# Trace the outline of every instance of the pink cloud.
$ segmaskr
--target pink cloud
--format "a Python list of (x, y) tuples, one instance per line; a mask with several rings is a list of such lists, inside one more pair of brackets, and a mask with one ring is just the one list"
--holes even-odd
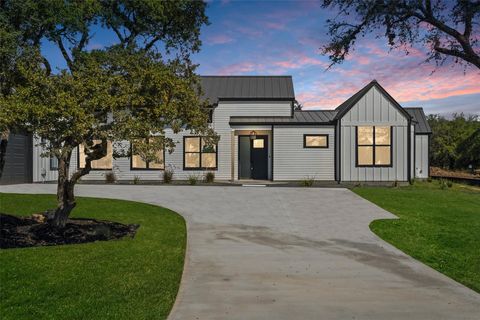
[(256, 64), (251, 62), (240, 62), (242, 63), (237, 63), (229, 65), (226, 66), (220, 69), (217, 73), (220, 75), (232, 75), (245, 73), (250, 72), (257, 71), (259, 67), (260, 66)]
[(207, 37), (206, 42), (208, 44), (213, 44), (213, 45), (230, 43), (234, 41), (235, 40), (231, 37), (223, 34), (219, 34), (217, 35), (213, 35), (209, 37)]

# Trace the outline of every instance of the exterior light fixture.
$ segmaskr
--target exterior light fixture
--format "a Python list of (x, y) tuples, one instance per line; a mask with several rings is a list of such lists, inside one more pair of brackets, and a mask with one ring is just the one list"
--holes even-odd
[(254, 130), (250, 132), (250, 138), (251, 140), (255, 140), (256, 138), (256, 133)]

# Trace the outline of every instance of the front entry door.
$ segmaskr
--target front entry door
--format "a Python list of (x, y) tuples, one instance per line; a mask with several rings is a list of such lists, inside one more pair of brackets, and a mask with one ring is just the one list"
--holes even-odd
[(251, 149), (252, 175), (252, 179), (267, 180), (268, 178), (268, 136), (256, 136), (256, 138), (251, 140)]
[(254, 140), (249, 136), (239, 136), (239, 179), (249, 179), (268, 180), (268, 136), (256, 136)]

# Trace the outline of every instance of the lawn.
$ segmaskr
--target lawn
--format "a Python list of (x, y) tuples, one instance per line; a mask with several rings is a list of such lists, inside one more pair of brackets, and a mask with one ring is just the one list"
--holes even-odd
[(354, 188), (354, 192), (361, 196), (398, 216), (399, 220), (377, 220), (372, 222), (370, 226), (371, 230), (383, 239), (392, 244), (404, 252), (476, 291), (480, 293), (480, 189), (457, 184), (444, 190), (440, 189), (439, 182), (418, 182), (411, 186), (395, 188), (365, 187)]
[[(186, 229), (184, 219), (176, 213), (161, 207), (134, 202), (91, 198), (78, 198), (78, 204), (72, 216), (111, 220), (119, 222), (141, 224), (135, 238), (75, 245), (0, 250), (0, 312), (2, 320), (11, 319), (166, 319), (175, 300), (183, 270), (186, 240)], [(0, 211), (6, 213), (24, 215), (42, 211), (55, 206), (55, 197), (51, 195), (0, 194)]]

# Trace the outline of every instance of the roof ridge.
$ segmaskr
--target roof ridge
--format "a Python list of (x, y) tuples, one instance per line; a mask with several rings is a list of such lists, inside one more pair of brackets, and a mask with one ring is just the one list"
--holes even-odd
[(292, 75), (198, 75), (201, 77), (205, 77), (203, 78), (210, 77), (215, 77), (219, 78), (223, 77), (227, 78), (228, 77), (239, 77), (237, 78), (246, 77), (251, 77), (249, 78), (256, 77), (260, 78), (269, 77), (273, 77), (277, 78), (284, 77), (292, 78)]

